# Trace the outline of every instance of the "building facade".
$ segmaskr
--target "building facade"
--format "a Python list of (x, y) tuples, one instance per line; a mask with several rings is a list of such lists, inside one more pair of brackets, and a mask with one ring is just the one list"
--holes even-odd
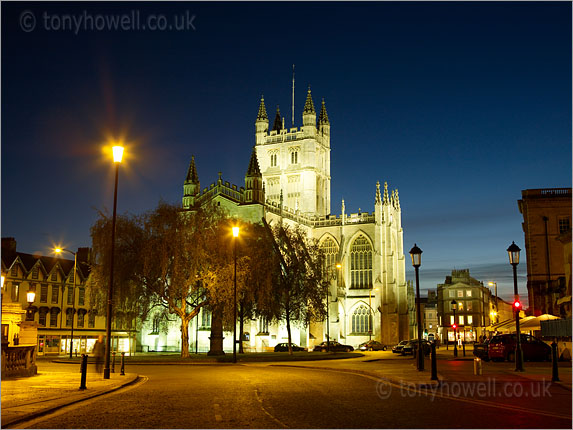
[[(2, 313), (2, 331), (3, 341), (7, 341), (9, 345), (14, 345), (19, 336), (20, 328), (25, 319), (25, 311), (28, 307), (27, 291), (35, 291), (35, 299), (31, 306), (33, 317), (32, 321), (37, 324), (37, 355), (69, 354), (73, 326), (73, 352), (79, 354), (92, 351), (93, 344), (99, 335), (105, 335), (105, 316), (99, 315), (91, 305), (88, 292), (88, 279), (90, 272), (88, 261), (89, 248), (79, 248), (77, 254), (77, 278), (74, 283), (74, 260), (22, 253), (16, 250), (16, 240), (12, 238), (2, 238), (2, 250), (1, 265), (3, 279), (2, 290), (2, 307), (20, 308), (19, 317), (8, 320)], [(134, 347), (134, 337), (127, 331), (113, 325), (112, 340), (113, 350), (129, 353)]]
[(527, 287), (529, 302), (529, 307), (535, 316), (547, 313), (564, 317), (571, 317), (571, 215), (572, 205), (571, 188), (549, 188), (522, 190), (522, 197), (518, 202), (519, 211), (523, 216), (523, 226), (527, 264)]
[[(316, 322), (305, 328), (299, 327), (293, 336), (294, 342), (309, 347), (326, 339), (327, 331), (331, 339), (355, 346), (371, 338), (386, 344), (392, 344), (409, 337), (409, 324), (400, 204), (397, 190), (390, 191), (386, 183), (373, 186), (374, 209), (370, 212), (347, 213), (344, 200), (340, 204), (340, 214), (331, 214), (330, 181), (330, 123), (323, 99), (318, 117), (309, 88), (302, 115), (302, 126), (286, 129), (278, 108), (270, 130), (264, 99), (261, 98), (255, 122), (255, 137), (244, 186), (238, 187), (223, 180), (220, 173), (217, 181), (201, 190), (194, 157), (192, 157), (184, 185), (182, 207), (189, 211), (208, 202), (212, 202), (226, 210), (229, 216), (259, 224), (263, 217), (271, 226), (280, 223), (301, 226), (325, 251), (329, 268), (336, 273), (328, 293), (329, 328), (325, 322)], [(256, 350), (263, 350), (286, 340), (286, 330), (282, 325), (270, 326), (264, 321), (253, 321), (245, 330), (248, 334), (247, 347)], [(206, 310), (194, 321), (197, 350), (204, 350), (208, 338)], [(231, 336), (225, 335), (224, 348), (232, 348)], [(201, 337), (201, 327), (206, 332)]]
[[(486, 327), (491, 325), (491, 294), (489, 289), (485, 287), (482, 282), (471, 277), (468, 269), (452, 270), (451, 276), (446, 276), (445, 283), (437, 285), (437, 308), (440, 338), (445, 342), (446, 338), (450, 342), (454, 342), (454, 333), (452, 327), (455, 321), (459, 338), (463, 341), (472, 342), (478, 340), (479, 336), (486, 335)], [(451, 301), (456, 302), (455, 320)]]

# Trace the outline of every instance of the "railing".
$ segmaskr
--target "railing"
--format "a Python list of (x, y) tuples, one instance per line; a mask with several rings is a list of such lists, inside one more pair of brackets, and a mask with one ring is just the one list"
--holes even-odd
[(547, 189), (534, 189), (522, 190), (522, 197), (533, 197), (537, 196), (540, 197), (557, 196), (564, 197), (571, 196), (572, 192), (572, 188), (551, 188)]
[[(333, 215), (318, 217), (320, 216), (314, 216), (308, 217), (304, 215), (294, 212), (289, 207), (282, 207), (282, 213), (279, 206), (274, 202), (267, 200), (265, 207), (267, 211), (280, 215), (284, 217), (305, 225), (311, 227), (315, 227), (338, 226), (342, 225), (342, 217), (337, 217)], [(375, 222), (375, 213), (365, 213), (345, 215), (345, 224), (356, 224), (371, 223)]]
[(37, 368), (35, 363), (36, 359), (36, 345), (26, 346), (8, 346), (4, 343), (2, 346), (2, 363), (1, 374), (2, 378), (12, 376), (34, 376), (37, 372)]

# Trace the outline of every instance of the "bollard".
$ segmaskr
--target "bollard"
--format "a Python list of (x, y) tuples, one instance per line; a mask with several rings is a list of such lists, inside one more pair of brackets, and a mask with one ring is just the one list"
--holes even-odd
[(83, 390), (87, 389), (86, 384), (87, 367), (88, 355), (87, 354), (82, 354), (81, 371), (81, 383), (79, 389), (79, 390)]
[(474, 359), (474, 375), (482, 375), (482, 362), (481, 358), (477, 357), (475, 358)]
[(466, 341), (462, 342), (463, 357), (467, 356), (466, 355), (465, 350), (465, 342)]
[(557, 344), (554, 339), (554, 341), (551, 345), (552, 349), (552, 382), (555, 382), (560, 381), (558, 374), (558, 359)]
[(437, 361), (436, 350), (436, 346), (435, 342), (432, 342), (431, 347), (431, 380), (438, 380), (437, 373)]
[(115, 373), (115, 357), (116, 353), (114, 350), (112, 353), (112, 358), (111, 373)]
[(120, 375), (124, 376), (125, 374), (125, 352), (121, 352), (121, 368)]

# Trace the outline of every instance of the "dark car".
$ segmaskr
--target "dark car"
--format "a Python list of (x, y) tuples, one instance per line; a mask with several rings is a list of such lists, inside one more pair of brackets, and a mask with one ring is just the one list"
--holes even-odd
[(487, 339), (482, 343), (477, 344), (479, 343), (474, 344), (473, 355), (480, 358), (485, 361), (489, 361), (488, 350), (489, 343), (489, 339)]
[(395, 353), (400, 353), (402, 352), (402, 348), (410, 341), (406, 340), (402, 340), (396, 345), (392, 347), (392, 352)]
[(362, 351), (386, 351), (387, 347), (379, 342), (375, 340), (370, 340), (359, 345), (359, 349)]
[[(491, 360), (502, 360), (514, 361), (517, 338), (515, 334), (505, 334), (492, 337), (488, 345), (488, 358)], [(521, 334), (521, 344), (524, 360), (535, 361), (551, 360), (551, 347), (542, 341), (530, 335)]]
[[(343, 345), (336, 341), (330, 341), (330, 346), (329, 350), (332, 352), (348, 352), (355, 351), (353, 347), (349, 345)], [(328, 345), (326, 341), (325, 341), (315, 346), (313, 350), (315, 352), (327, 352), (328, 350)]]
[[(418, 346), (418, 340), (411, 340), (403, 346), (401, 353), (403, 355), (414, 354), (414, 351), (417, 350)], [(424, 353), (424, 355), (429, 355), (431, 350), (431, 346), (429, 342), (425, 340), (422, 340), (422, 349)]]
[[(274, 351), (275, 352), (289, 352), (288, 343), (280, 343), (275, 346)], [(301, 351), (305, 351), (306, 349), (297, 345), (293, 343), (291, 343), (292, 351), (294, 352)]]

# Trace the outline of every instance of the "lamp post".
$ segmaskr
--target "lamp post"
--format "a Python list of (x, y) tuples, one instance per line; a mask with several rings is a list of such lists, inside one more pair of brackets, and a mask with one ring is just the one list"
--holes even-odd
[(233, 238), (234, 242), (234, 308), (233, 331), (233, 363), (237, 363), (236, 352), (236, 333), (237, 311), (237, 284), (236, 280), (237, 276), (237, 239), (239, 235), (239, 227), (235, 226), (236, 227), (232, 227)]
[(33, 321), (34, 317), (33, 316), (33, 312), (31, 307), (35, 300), (35, 291), (31, 290), (30, 289), (27, 293), (27, 297), (28, 307), (26, 310), (26, 321)]
[(507, 249), (509, 261), (513, 268), (514, 292), (514, 309), (516, 317), (516, 335), (517, 339), (516, 343), (515, 360), (515, 371), (524, 371), (523, 364), (523, 359), (520, 335), (520, 312), (521, 306), (518, 293), (517, 274), (517, 266), (519, 263), (520, 248), (513, 242)]
[(458, 357), (457, 344), (457, 335), (456, 314), (457, 304), (456, 300), (452, 300), (451, 303), (451, 307), (453, 311), (453, 322), (452, 327), (454, 331), (454, 348), (453, 353), (454, 357)]
[(113, 303), (113, 290), (114, 268), (115, 229), (116, 220), (117, 198), (119, 167), (122, 160), (123, 152), (124, 148), (121, 146), (113, 146), (113, 157), (115, 165), (114, 205), (113, 206), (111, 242), (110, 263), (110, 279), (108, 293), (106, 323), (106, 350), (104, 363), (103, 376), (104, 379), (110, 379), (110, 366), (111, 344), (111, 330)]
[[(73, 337), (75, 306), (75, 296), (77, 269), (77, 253), (64, 248), (55, 248), (54, 251), (58, 254), (64, 252), (68, 252), (74, 256), (74, 270), (73, 275), (72, 298), (72, 311), (71, 324), (70, 347), (70, 352), (69, 357), (72, 358), (73, 346)], [(63, 299), (62, 302), (63, 304)]]
[(498, 306), (497, 287), (497, 282), (488, 282), (489, 287), (490, 286), (494, 286), (495, 290), (495, 301), (494, 299), (495, 307), (495, 317), (496, 315), (495, 323), (499, 322), (498, 321), (497, 319), (498, 311)]
[(409, 252), (411, 256), (412, 260), (412, 264), (415, 269), (416, 287), (416, 299), (417, 321), (418, 348), (417, 355), (417, 371), (424, 371), (424, 354), (422, 350), (422, 337), (421, 312), (420, 303), (419, 280), (419, 267), (421, 264), (421, 257), (422, 251), (415, 243), (414, 246)]

